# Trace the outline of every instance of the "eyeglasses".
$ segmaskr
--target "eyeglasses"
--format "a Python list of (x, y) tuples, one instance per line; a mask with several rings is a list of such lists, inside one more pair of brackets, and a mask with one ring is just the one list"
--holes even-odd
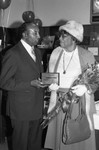
[(61, 37), (64, 39), (68, 37), (69, 36), (71, 35), (68, 34), (61, 34), (60, 38)]
[(62, 31), (59, 32), (59, 38), (62, 37), (63, 39), (69, 36), (72, 36), (70, 34), (62, 30)]

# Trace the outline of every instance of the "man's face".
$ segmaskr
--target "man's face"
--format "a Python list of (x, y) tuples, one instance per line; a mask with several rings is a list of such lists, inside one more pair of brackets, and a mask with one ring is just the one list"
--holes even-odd
[(29, 25), (31, 26), (27, 27), (27, 30), (25, 32), (25, 36), (23, 36), (25, 41), (31, 46), (37, 45), (38, 42), (40, 37), (39, 32), (39, 31), (38, 27), (33, 24), (34, 25)]

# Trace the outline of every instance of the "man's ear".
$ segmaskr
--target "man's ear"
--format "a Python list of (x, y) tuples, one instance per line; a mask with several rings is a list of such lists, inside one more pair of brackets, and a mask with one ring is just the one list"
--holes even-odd
[(25, 32), (22, 33), (23, 38), (27, 38), (27, 33)]

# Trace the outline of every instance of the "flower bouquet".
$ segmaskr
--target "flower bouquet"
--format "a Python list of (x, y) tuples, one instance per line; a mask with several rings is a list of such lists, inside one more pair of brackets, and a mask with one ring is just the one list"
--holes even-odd
[(72, 91), (72, 87), (79, 84), (85, 84), (87, 88), (90, 92), (90, 93), (92, 92), (94, 93), (97, 89), (99, 86), (99, 63), (96, 62), (90, 66), (88, 65), (84, 68), (82, 72), (78, 77), (73, 83), (71, 87), (67, 92), (63, 92), (57, 91), (57, 102), (54, 108), (47, 114), (46, 119), (45, 117), (41, 124), (42, 128), (44, 128), (50, 123), (53, 118), (57, 116), (57, 113), (58, 115), (60, 111), (63, 111), (65, 113), (69, 108), (71, 103), (77, 103), (79, 101), (79, 97), (75, 95)]

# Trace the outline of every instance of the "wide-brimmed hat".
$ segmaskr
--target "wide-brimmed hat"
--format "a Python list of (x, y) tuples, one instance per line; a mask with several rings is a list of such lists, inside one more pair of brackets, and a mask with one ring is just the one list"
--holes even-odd
[(67, 32), (74, 37), (79, 41), (82, 42), (83, 40), (83, 31), (84, 33), (83, 25), (75, 21), (71, 20), (66, 23), (66, 24), (59, 27), (59, 30), (63, 30)]

